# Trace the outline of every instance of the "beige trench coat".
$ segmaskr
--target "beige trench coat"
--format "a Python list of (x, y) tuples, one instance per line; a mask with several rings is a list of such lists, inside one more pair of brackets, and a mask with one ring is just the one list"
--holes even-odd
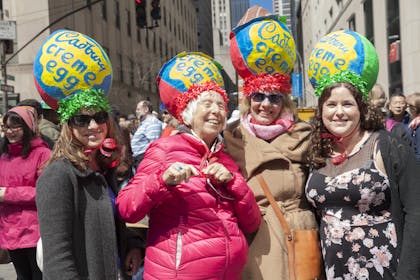
[(260, 228), (251, 241), (248, 260), (242, 279), (263, 280), (277, 279), (289, 279), (287, 250), (284, 233), (278, 220), (255, 176), (261, 172), (286, 219), (290, 229), (313, 229), (317, 228), (315, 217), (306, 200), (304, 189), (308, 173), (306, 165), (307, 161), (306, 157), (309, 144), (309, 138), (311, 130), (309, 124), (302, 122), (296, 123), (293, 130), (279, 136), (270, 143), (251, 135), (241, 124), (239, 120), (230, 125), (224, 132), (226, 152), (230, 154), (239, 166), (243, 174), (254, 193), (263, 217)]

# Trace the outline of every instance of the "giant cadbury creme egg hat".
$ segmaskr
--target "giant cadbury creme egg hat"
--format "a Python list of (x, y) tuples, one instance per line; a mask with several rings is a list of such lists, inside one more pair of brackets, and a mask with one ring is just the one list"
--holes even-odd
[(223, 89), (224, 83), (220, 70), (222, 66), (210, 57), (200, 52), (184, 52), (177, 55), (163, 65), (158, 75), (157, 80), (161, 101), (169, 112), (174, 116), (183, 124), (182, 113), (190, 101), (196, 98), (202, 93), (206, 91), (214, 91), (220, 94), (226, 103), (227, 99), (226, 93)]
[(112, 78), (112, 68), (111, 63), (107, 55), (103, 49), (96, 41), (89, 37), (76, 31), (64, 30), (57, 30), (50, 35), (42, 44), (36, 56), (34, 63), (34, 76), (35, 84), (41, 97), (52, 109), (57, 110), (59, 101), (71, 98), (81, 92), (87, 92), (87, 90), (92, 90), (100, 92), (106, 96), (111, 88)]
[(244, 88), (244, 94), (247, 96), (252, 93), (258, 91), (268, 91), (279, 90), (283, 93), (290, 93), (291, 86), (289, 73), (293, 70), (296, 59), (295, 43), (293, 37), (285, 23), (284, 17), (272, 15), (256, 18), (248, 22), (233, 29), (230, 35), (231, 40), (230, 45), (230, 54), (233, 65), (240, 76), (245, 79)]
[(342, 30), (330, 33), (320, 39), (320, 40), (314, 47), (309, 58), (308, 76), (311, 83), (315, 89), (315, 95), (319, 97), (325, 88), (335, 83), (344, 82), (350, 83), (357, 87), (366, 100), (368, 96), (368, 93), (376, 82), (378, 74), (379, 66), (378, 56), (374, 47), (368, 39), (356, 32), (348, 30)]

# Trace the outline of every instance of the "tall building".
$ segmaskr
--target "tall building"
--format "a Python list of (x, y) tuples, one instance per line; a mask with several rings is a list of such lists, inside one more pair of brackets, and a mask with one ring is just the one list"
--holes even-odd
[(3, 0), (3, 8), (4, 20), (15, 20), (17, 24), (17, 39), (15, 43), (15, 51), (21, 47), (43, 29), (66, 14), (89, 4), (94, 4), (60, 20), (49, 28), (25, 48), (8, 64), (7, 72), (15, 77), (15, 81), (9, 81), (21, 95), (21, 99), (26, 98), (35, 98), (40, 99), (33, 82), (32, 71), (35, 55), (42, 42), (49, 34), (58, 29), (71, 29), (90, 36), (103, 46), (110, 58), (113, 68), (113, 83), (109, 96), (111, 103), (115, 105), (124, 113), (132, 113), (135, 109), (135, 104), (141, 99), (150, 99), (157, 110), (160, 103), (155, 81), (158, 71), (165, 62), (174, 55), (183, 51), (198, 51), (196, 6), (193, 0), (160, 1), (160, 20), (153, 20), (151, 15), (152, 1), (148, 0), (142, 0), (145, 10), (145, 17), (139, 18), (136, 12), (136, 0), (105, 0), (101, 1), (89, 0), (59, 0), (49, 1), (45, 0), (33, 1), (29, 0), (9, 1)]
[(231, 14), (231, 29), (235, 28), (240, 20), (246, 12), (249, 7), (249, 0), (231, 0), (231, 8), (230, 6)]
[(217, 44), (221, 46), (229, 46), (229, 36), (231, 29), (230, 1), (231, 0), (212, 0), (212, 11), (213, 27), (213, 31), (216, 31), (218, 35), (218, 40)]
[(286, 24), (291, 31), (292, 29), (292, 20), (291, 15), (292, 17), (291, 8), (291, 1), (296, 1), (294, 0), (273, 0), (273, 14), (285, 16), (287, 20), (287, 24)]
[[(321, 37), (331, 32), (342, 29), (349, 29), (357, 32), (365, 36), (375, 45), (379, 58), (379, 73), (377, 82), (383, 86), (388, 94), (395, 92), (402, 92), (407, 95), (420, 90), (420, 80), (417, 76), (417, 68), (420, 63), (420, 43), (418, 33), (420, 29), (420, 1), (404, 0), (391, 0), (381, 1), (367, 0), (363, 1), (351, 0), (321, 1), (302, 0), (300, 9), (302, 25), (304, 64), (306, 70), (311, 50)], [(306, 104), (311, 105), (316, 104), (317, 100), (314, 96), (305, 71), (306, 89)]]
[(213, 47), (212, 23), (211, 0), (194, 0), (195, 7), (197, 16), (197, 27), (198, 47), (198, 51), (205, 53), (212, 57), (214, 56)]
[(231, 62), (230, 57), (230, 41), (229, 37), (231, 30), (231, 21), (230, 0), (212, 0), (212, 9), (213, 31), (213, 40), (214, 58), (223, 66), (224, 70), (228, 76), (232, 81), (236, 81), (236, 73)]

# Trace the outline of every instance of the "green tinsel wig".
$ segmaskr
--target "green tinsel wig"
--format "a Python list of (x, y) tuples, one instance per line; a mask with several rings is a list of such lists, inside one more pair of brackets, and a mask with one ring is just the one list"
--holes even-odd
[(356, 87), (361, 93), (364, 99), (367, 100), (369, 93), (367, 87), (367, 82), (362, 79), (359, 75), (351, 71), (347, 70), (346, 71), (342, 71), (334, 74), (330, 76), (323, 76), (318, 82), (315, 91), (315, 96), (320, 97), (324, 89), (336, 83), (349, 83)]
[(69, 97), (59, 100), (59, 107), (57, 111), (59, 115), (61, 123), (68, 121), (71, 117), (77, 113), (83, 108), (89, 110), (97, 110), (109, 112), (110, 110), (110, 105), (107, 99), (103, 90), (99, 89), (89, 89), (78, 92)]

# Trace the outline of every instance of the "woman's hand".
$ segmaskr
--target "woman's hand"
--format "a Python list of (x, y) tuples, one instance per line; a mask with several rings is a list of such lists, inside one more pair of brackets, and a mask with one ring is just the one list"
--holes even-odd
[(193, 166), (188, 164), (186, 164), (179, 162), (175, 162), (163, 173), (162, 178), (164, 182), (168, 185), (175, 185), (180, 184), (184, 179), (187, 183), (191, 176), (199, 175), (199, 173), (197, 169)]
[(138, 248), (132, 248), (128, 253), (125, 260), (125, 270), (126, 274), (131, 276), (135, 275), (138, 271), (140, 267), (142, 260), (142, 254), (140, 249)]
[(409, 128), (410, 128), (412, 132), (420, 125), (420, 116), (416, 116), (409, 124)]
[(233, 174), (223, 165), (220, 163), (216, 162), (209, 165), (201, 171), (205, 174), (211, 178), (217, 181), (222, 183), (226, 183), (230, 182), (233, 178)]

